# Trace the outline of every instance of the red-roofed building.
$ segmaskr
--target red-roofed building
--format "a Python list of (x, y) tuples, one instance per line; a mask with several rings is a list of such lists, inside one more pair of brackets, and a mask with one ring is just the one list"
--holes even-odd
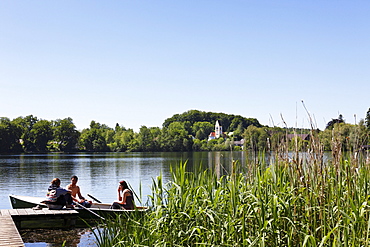
[(210, 133), (209, 136), (208, 140), (215, 139), (216, 139), (223, 136), (222, 126), (219, 123), (219, 121), (216, 121), (215, 127), (215, 131)]

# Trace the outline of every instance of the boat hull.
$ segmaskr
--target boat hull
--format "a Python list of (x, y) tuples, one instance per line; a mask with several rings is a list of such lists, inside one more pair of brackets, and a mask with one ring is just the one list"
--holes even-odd
[[(148, 207), (138, 207), (134, 210), (114, 209), (110, 209), (110, 204), (102, 203), (93, 203), (92, 208), (86, 208), (76, 207), (73, 209), (79, 212), (78, 216), (81, 221), (79, 225), (89, 223), (90, 225), (92, 221), (100, 221), (104, 219), (115, 218), (119, 215), (123, 215), (123, 216), (136, 213), (140, 214), (148, 211)], [(13, 209), (30, 208), (38, 206), (44, 208), (48, 207), (42, 202), (45, 198), (37, 197), (25, 196), (13, 195), (9, 195), (11, 203)]]
[(40, 202), (45, 198), (27, 196), (23, 196), (9, 195), (10, 201), (13, 209), (27, 208), (31, 208), (39, 205), (40, 207), (44, 208), (48, 207), (44, 204)]

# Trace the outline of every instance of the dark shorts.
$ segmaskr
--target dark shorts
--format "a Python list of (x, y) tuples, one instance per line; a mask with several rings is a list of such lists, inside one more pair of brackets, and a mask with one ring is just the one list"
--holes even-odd
[(120, 204), (116, 202), (115, 202), (111, 205), (110, 209), (124, 209), (129, 210), (134, 208), (128, 207), (130, 206)]
[[(90, 208), (91, 206), (91, 204), (87, 201), (83, 201), (85, 202), (79, 203), (79, 204), (87, 208)], [(78, 206), (78, 203), (77, 205), (74, 201), (72, 204)]]

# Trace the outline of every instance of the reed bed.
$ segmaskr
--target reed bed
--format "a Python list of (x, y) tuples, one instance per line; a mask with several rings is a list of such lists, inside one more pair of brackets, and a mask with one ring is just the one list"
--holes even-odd
[(164, 185), (161, 175), (153, 181), (151, 200), (152, 210), (145, 214), (126, 215), (105, 223), (106, 227), (102, 228), (97, 232), (98, 246), (295, 246), (369, 246), (370, 220), (369, 194), (370, 190), (370, 176), (369, 165), (357, 157), (334, 156), (331, 161), (323, 162), (320, 148), (308, 152), (303, 156), (299, 153), (287, 155), (283, 147), (279, 153), (275, 153), (272, 159), (268, 159), (261, 154), (246, 167), (242, 168), (238, 162), (232, 161), (230, 174), (218, 178), (213, 170), (205, 170), (187, 171), (186, 162), (180, 164), (171, 171), (172, 180)]

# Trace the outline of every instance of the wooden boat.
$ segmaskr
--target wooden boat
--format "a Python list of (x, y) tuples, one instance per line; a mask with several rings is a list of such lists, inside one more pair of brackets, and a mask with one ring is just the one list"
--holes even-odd
[[(126, 215), (134, 213), (143, 213), (149, 210), (149, 208), (140, 206), (133, 210), (117, 209), (110, 209), (111, 204), (103, 203), (93, 203), (90, 208), (83, 208), (77, 206), (73, 209), (79, 212), (79, 218), (86, 220), (103, 219), (110, 218), (114, 218), (118, 215)], [(15, 195), (9, 195), (11, 203), (13, 209), (28, 208), (40, 207), (41, 208), (47, 208), (47, 204), (41, 203), (46, 199), (42, 197), (38, 197)]]

